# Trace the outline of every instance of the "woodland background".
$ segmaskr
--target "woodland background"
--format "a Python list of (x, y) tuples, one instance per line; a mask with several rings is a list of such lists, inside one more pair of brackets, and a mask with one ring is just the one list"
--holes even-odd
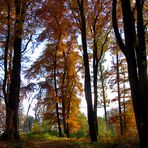
[[(29, 141), (52, 141), (53, 138), (58, 142), (63, 139), (63, 144), (66, 140), (69, 148), (69, 143), (73, 142), (75, 147), (80, 147), (85, 143), (88, 147), (95, 146), (109, 147), (113, 146), (128, 147), (137, 147), (146, 148), (147, 144), (148, 122), (148, 94), (147, 53), (147, 14), (148, 2), (144, 0), (104, 0), (102, 1), (94, 0), (0, 0), (0, 127), (1, 139), (3, 142), (8, 140), (14, 142), (23, 139)], [(87, 114), (82, 113), (81, 102), (85, 97), (86, 103), (86, 110)], [(103, 116), (98, 116), (99, 108), (104, 112)], [(87, 143), (89, 137), (93, 145)], [(29, 115), (31, 110), (34, 115)], [(33, 145), (39, 145), (34, 142)]]

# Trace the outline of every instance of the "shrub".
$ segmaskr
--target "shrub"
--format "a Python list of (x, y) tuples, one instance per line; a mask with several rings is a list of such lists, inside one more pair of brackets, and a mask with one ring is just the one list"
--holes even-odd
[(33, 125), (32, 132), (35, 134), (39, 134), (41, 131), (40, 124), (37, 122), (36, 121)]

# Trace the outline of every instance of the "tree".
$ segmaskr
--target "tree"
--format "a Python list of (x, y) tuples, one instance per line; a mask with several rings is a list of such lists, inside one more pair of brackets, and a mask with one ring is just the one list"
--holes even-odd
[(122, 116), (121, 103), (121, 99), (120, 86), (120, 80), (119, 67), (119, 56), (117, 52), (116, 55), (116, 72), (117, 76), (116, 77), (117, 85), (118, 99), (118, 108), (119, 112), (120, 124), (120, 132), (122, 136), (123, 134), (123, 125)]
[(0, 132), (2, 132), (4, 130), (5, 126), (5, 113), (4, 110), (5, 112), (5, 107), (3, 102), (2, 101), (1, 99), (0, 101)]
[(8, 0), (4, 2), (4, 8), (2, 11), (3, 17), (5, 21), (3, 22), (2, 27), (3, 29), (1, 33), (2, 33), (4, 38), (3, 39), (2, 47), (0, 48), (4, 49), (3, 55), (4, 53), (3, 66), (4, 73), (3, 84), (3, 95), (2, 97), (4, 100), (6, 108), (6, 124), (5, 131), (2, 136), (2, 138), (7, 139), (19, 139), (18, 126), (18, 111), (20, 99), (19, 97), (20, 93), (20, 85), (21, 79), (20, 75), (21, 71), (21, 66), (22, 54), (27, 48), (28, 44), (30, 40), (25, 45), (24, 40), (27, 40), (27, 38), (30, 33), (29, 32), (27, 36), (26, 37), (24, 28), (28, 25), (25, 21), (26, 19), (27, 12), (31, 11), (27, 11), (30, 5), (34, 1), (25, 1), (27, 0), (20, 1), (16, 0), (14, 1)]
[[(65, 44), (63, 40), (68, 40), (67, 36), (68, 34), (67, 32), (71, 33), (70, 29), (69, 31), (71, 25), (69, 20), (64, 18), (67, 11), (65, 7), (64, 6), (64, 1), (59, 1), (57, 6), (57, 3), (58, 2), (50, 0), (52, 1), (45, 2), (43, 6), (38, 12), (38, 17), (45, 22), (43, 25), (46, 29), (43, 31), (39, 37), (39, 40), (42, 41), (48, 38), (49, 42), (53, 42), (53, 44), (51, 45), (51, 49), (52, 47), (54, 51), (54, 55), (51, 55), (54, 57), (54, 61), (51, 57), (51, 59), (54, 65), (53, 74), (54, 78), (54, 82), (55, 98), (57, 99), (56, 104), (56, 111), (58, 124), (59, 130), (59, 134), (60, 138), (62, 136), (60, 116), (60, 102), (58, 101), (60, 97), (60, 93), (58, 87), (59, 80), (57, 79), (59, 78), (58, 76), (60, 72), (58, 64), (59, 64), (58, 59), (58, 55), (59, 53), (61, 58), (61, 52), (63, 55), (67, 53), (65, 53), (64, 48)], [(65, 104), (64, 99), (66, 98), (63, 98), (62, 101), (63, 122), (64, 126), (64, 131), (66, 134), (66, 127), (65, 108)], [(65, 85), (65, 75), (63, 77), (63, 85)], [(44, 16), (44, 15), (45, 10), (47, 14), (47, 17), (41, 17)], [(51, 33), (52, 35), (52, 40), (50, 37)], [(65, 70), (67, 69), (64, 69), (64, 74), (65, 74)], [(69, 42), (67, 41), (66, 41), (67, 43)]]
[(88, 123), (86, 115), (83, 113), (79, 112), (78, 118), (79, 126), (80, 124), (79, 130), (76, 132), (76, 136), (79, 137), (87, 137), (88, 135)]
[(133, 104), (136, 120), (137, 127), (139, 135), (141, 148), (147, 146), (147, 140), (146, 136), (148, 132), (148, 119), (147, 112), (148, 104), (147, 100), (148, 94), (147, 89), (148, 91), (148, 85), (147, 68), (146, 47), (145, 40), (145, 36), (143, 20), (143, 7), (144, 3), (140, 0), (136, 0), (137, 23), (135, 26), (135, 20), (133, 15), (130, 1), (128, 0), (125, 1), (121, 0), (122, 13), (123, 15), (124, 31), (125, 45), (123, 42), (119, 32), (118, 29), (116, 14), (116, 10), (117, 2), (116, 0), (113, 0), (112, 18), (113, 22), (113, 26), (117, 41), (120, 48), (124, 54), (126, 58), (128, 66), (129, 81), (130, 83), (132, 98)]
[[(6, 110), (6, 127), (3, 136), (4, 139), (17, 139), (19, 138), (18, 127), (18, 113), (19, 101), (20, 83), (20, 79), (21, 61), (21, 47), (22, 41), (23, 29), (26, 13), (27, 7), (27, 3), (25, 0), (21, 2), (17, 0), (15, 0), (14, 3), (16, 16), (15, 20), (14, 33), (13, 52), (13, 59), (11, 75), (10, 88), (9, 96), (8, 94), (6, 97), (5, 89), (4, 91)], [(9, 44), (9, 27), (10, 27), (8, 22), (8, 34), (6, 43), (5, 54), (5, 76), (3, 86), (3, 88), (4, 90), (6, 86), (7, 74), (7, 58), (8, 50), (9, 46), (6, 44)], [(7, 1), (8, 9), (8, 20), (10, 17), (10, 1)]]
[[(102, 1), (102, 2), (91, 0), (93, 1), (89, 1), (87, 5), (88, 9), (86, 13), (87, 13), (88, 17), (87, 18), (87, 31), (89, 31), (88, 35), (86, 35), (91, 37), (87, 37), (87, 38), (89, 42), (88, 46), (92, 49), (92, 60), (93, 78), (93, 84), (94, 102), (94, 106), (93, 104), (94, 111), (94, 115), (96, 127), (97, 136), (98, 134), (98, 129), (97, 114), (98, 96), (98, 73), (99, 63), (102, 57), (106, 50), (106, 43), (108, 40), (108, 36), (110, 32), (110, 13), (111, 9), (109, 3), (111, 2), (107, 1)], [(106, 6), (107, 4), (107, 8)]]
[(27, 133), (27, 132), (31, 132), (32, 130), (32, 126), (34, 122), (34, 118), (31, 116), (27, 116), (25, 120), (22, 128), (23, 128), (23, 131)]
[[(61, 49), (62, 47), (58, 48), (57, 54), (57, 58), (58, 58), (56, 70), (57, 70), (57, 78), (58, 94), (56, 98), (56, 94), (54, 84), (54, 57), (55, 45), (54, 46), (50, 45), (48, 45), (42, 56), (39, 57), (39, 58), (32, 66), (28, 71), (28, 78), (34, 77), (35, 78), (39, 76), (37, 75), (44, 77), (45, 80), (39, 81), (37, 85), (39, 85), (42, 89), (40, 90), (44, 93), (43, 94), (39, 99), (44, 109), (44, 119), (48, 121), (53, 121), (54, 125), (56, 123), (55, 116), (56, 118), (55, 110), (56, 112), (55, 103), (58, 103), (60, 107), (59, 110), (60, 115), (60, 119), (63, 124), (64, 132), (69, 138), (69, 134), (71, 130), (72, 132), (76, 127), (78, 123), (77, 122), (77, 118), (79, 110), (79, 105), (80, 101), (78, 96), (76, 95), (81, 95), (82, 88), (82, 84), (78, 81), (80, 80), (78, 75), (79, 67), (77, 71), (77, 69), (78, 61), (80, 57), (78, 52), (74, 51), (72, 47), (70, 48), (65, 44), (63, 43), (63, 49)], [(64, 52), (65, 54), (62, 53)]]
[[(136, 123), (135, 120), (133, 107), (132, 105), (132, 101), (131, 99), (127, 101), (126, 104), (126, 112), (124, 112), (124, 114), (126, 117), (125, 121), (124, 122), (129, 126), (124, 127), (124, 136), (135, 137), (137, 138), (138, 133), (137, 135)], [(120, 128), (119, 113), (118, 108), (112, 108), (108, 113), (108, 125), (112, 127), (113, 128), (115, 133), (113, 134), (119, 135), (120, 133)]]
[[(78, 52), (76, 42), (75, 35), (75, 31), (72, 27), (72, 23), (69, 19), (65, 18), (67, 10), (63, 5), (63, 0), (58, 5), (53, 5), (56, 1), (49, 1), (49, 3), (45, 3), (42, 8), (38, 12), (38, 16), (44, 23), (45, 30), (38, 36), (38, 41), (48, 40), (49, 43), (47, 44), (46, 48), (41, 56), (34, 63), (28, 72), (28, 78), (33, 77), (40, 77), (44, 76), (45, 80), (41, 82), (42, 86), (41, 87), (45, 88), (46, 93), (44, 95), (45, 99), (43, 101), (45, 108), (44, 118), (47, 120), (52, 120), (53, 123), (55, 123), (55, 111), (56, 111), (59, 130), (59, 136), (61, 136), (62, 126), (63, 125), (64, 134), (69, 138), (69, 132), (74, 130), (78, 124), (77, 121), (77, 114), (79, 110), (78, 107), (80, 101), (76, 94), (81, 95), (82, 86), (79, 80), (79, 72), (82, 67), (78, 65), (81, 63), (81, 57)], [(48, 17), (43, 17), (46, 11)], [(54, 104), (56, 104), (56, 108), (55, 110)], [(55, 7), (53, 10), (53, 6)]]
[(94, 111), (92, 103), (92, 99), (91, 84), (90, 72), (89, 63), (87, 44), (87, 38), (86, 33), (87, 35), (86, 28), (86, 20), (85, 16), (84, 1), (82, 0), (77, 0), (77, 3), (79, 11), (81, 22), (81, 26), (80, 26), (82, 42), (83, 52), (83, 57), (85, 73), (85, 85), (84, 83), (85, 89), (84, 87), (85, 91), (85, 96), (87, 104), (88, 121), (89, 126), (89, 130), (91, 141), (92, 142), (96, 142), (97, 140), (97, 136), (95, 120)]
[(129, 102), (131, 95), (130, 96), (130, 91), (128, 81), (127, 66), (124, 55), (120, 52), (119, 51), (118, 47), (115, 45), (113, 49), (111, 49), (112, 57), (112, 65), (111, 69), (109, 73), (110, 73), (110, 78), (109, 83), (113, 93), (118, 94), (110, 101), (115, 102), (119, 103), (118, 104), (118, 113), (119, 121), (120, 133), (122, 136), (125, 132), (126, 121), (125, 117), (126, 119), (125, 113), (126, 115), (126, 103)]
[(99, 62), (99, 66), (98, 68), (99, 72), (98, 79), (99, 88), (98, 86), (99, 90), (98, 88), (99, 100), (98, 99), (99, 103), (100, 106), (101, 104), (101, 108), (103, 105), (104, 110), (104, 114), (106, 125), (106, 130), (108, 126), (107, 127), (108, 122), (107, 111), (107, 106), (109, 106), (109, 100), (107, 98), (107, 92), (106, 94), (107, 90), (107, 85), (106, 85), (108, 77), (108, 73), (104, 66), (105, 61), (104, 56), (104, 54)]

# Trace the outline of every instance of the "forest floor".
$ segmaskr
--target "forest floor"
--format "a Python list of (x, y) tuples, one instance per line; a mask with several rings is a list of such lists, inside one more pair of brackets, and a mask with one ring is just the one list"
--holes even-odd
[(122, 138), (117, 138), (113, 140), (107, 139), (105, 137), (104, 141), (102, 138), (99, 142), (95, 143), (91, 143), (89, 139), (85, 138), (86, 139), (82, 138), (55, 138), (48, 140), (32, 139), (28, 139), (24, 138), (20, 141), (16, 142), (12, 142), (6, 141), (8, 142), (2, 141), (0, 141), (0, 148), (139, 148), (139, 144), (138, 141), (133, 140), (133, 141)]
[(0, 141), (0, 148), (139, 148), (139, 145), (134, 143), (123, 143), (125, 144), (121, 143), (96, 143), (92, 144), (88, 142), (80, 142), (80, 140), (78, 141), (71, 141), (73, 142), (67, 141), (56, 141), (58, 140), (54, 141), (55, 140), (51, 141), (29, 141), (25, 142), (27, 141), (15, 142), (8, 142)]

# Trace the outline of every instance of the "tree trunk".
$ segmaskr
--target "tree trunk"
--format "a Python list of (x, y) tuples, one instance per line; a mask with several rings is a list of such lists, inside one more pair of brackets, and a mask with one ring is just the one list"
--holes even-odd
[[(141, 147), (143, 147), (148, 146), (147, 141), (148, 125), (147, 124), (147, 107), (146, 109), (147, 103), (147, 97), (146, 99), (147, 94), (144, 98), (145, 93), (143, 91), (142, 92), (140, 87), (141, 87), (145, 90), (147, 83), (147, 79), (145, 69), (146, 69), (144, 63), (140, 63), (139, 65), (139, 61), (146, 61), (147, 60), (143, 60), (144, 56), (143, 48), (139, 47), (139, 50), (143, 52), (136, 53), (138, 54), (136, 56), (135, 52), (135, 48), (134, 37), (136, 31), (134, 30), (133, 29), (135, 24), (134, 23), (134, 22), (130, 8), (130, 1), (122, 1), (123, 19), (124, 23), (125, 39), (126, 49), (128, 49), (128, 53), (127, 58), (129, 74), (129, 79), (131, 87), (132, 96), (133, 100), (135, 114), (137, 119), (137, 125), (139, 133)], [(140, 26), (138, 23), (137, 30)], [(138, 72), (137, 69), (137, 62), (138, 64)], [(145, 72), (142, 75), (141, 71)], [(141, 39), (138, 38), (139, 43)], [(145, 78), (140, 78), (142, 76)], [(140, 80), (143, 79), (142, 81)], [(145, 86), (144, 88), (142, 87)], [(140, 59), (139, 57), (140, 55)], [(138, 75), (139, 72), (139, 76)]]
[[(124, 128), (123, 132), (124, 130), (124, 136), (126, 132), (126, 103), (125, 98), (126, 92), (125, 88), (126, 89), (125, 83), (124, 81), (123, 88), (124, 90), (123, 91), (124, 95), (123, 93), (123, 130)], [(124, 75), (124, 80), (126, 80), (125, 76), (125, 72)], [(123, 70), (123, 72), (124, 72), (124, 71)]]
[(98, 71), (98, 62), (97, 51), (97, 47), (95, 39), (94, 38), (94, 42), (93, 57), (93, 81), (94, 95), (94, 121), (95, 123), (97, 136), (98, 134), (98, 127), (97, 114), (97, 110), (98, 100), (98, 96), (97, 87), (98, 89), (97, 85), (98, 79), (97, 81)]
[[(121, 0), (121, 3), (123, 15), (124, 28), (125, 42), (125, 46), (123, 43), (119, 33), (117, 25), (116, 12), (116, 6), (117, 0), (113, 0), (113, 9), (112, 13), (113, 25), (117, 41), (118, 41), (119, 46), (123, 52), (125, 54), (128, 65), (128, 73), (131, 90), (132, 99), (134, 110), (138, 132), (140, 140), (140, 144), (141, 148), (145, 148), (148, 147), (147, 138), (148, 129), (148, 125), (147, 118), (148, 118), (147, 113), (147, 105), (148, 107), (147, 98), (147, 69), (146, 58), (144, 57), (146, 52), (145, 51), (144, 46), (146, 46), (141, 44), (145, 44), (144, 39), (143, 25), (141, 21), (142, 20), (142, 2), (140, 5), (139, 1), (140, 2), (139, 0), (136, 1), (138, 18), (137, 23), (138, 40), (138, 48), (135, 46), (137, 42), (135, 42), (136, 35), (135, 24), (133, 15), (131, 11), (130, 0)], [(141, 34), (140, 32), (141, 29)]]
[[(67, 96), (64, 95), (64, 91), (62, 87), (62, 109), (63, 122), (64, 134), (68, 135), (67, 134), (67, 130), (66, 121), (66, 115), (65, 102), (65, 97)], [(65, 85), (64, 86), (65, 82), (64, 83), (65, 79), (65, 69), (64, 72), (62, 85), (63, 88)], [(68, 136), (67, 135), (67, 137), (68, 137)]]
[[(140, 99), (141, 97), (139, 90), (139, 86), (137, 74), (136, 67), (137, 69), (134, 57), (131, 59), (132, 58), (128, 58), (128, 71), (130, 86), (131, 89), (131, 93), (133, 105), (135, 116), (137, 128), (139, 136), (141, 147), (142, 148), (143, 148), (143, 144), (145, 140), (143, 140), (147, 137), (144, 137), (142, 130), (143, 129), (142, 124), (143, 126), (143, 118), (142, 103)], [(130, 54), (129, 57), (131, 57)], [(134, 56), (133, 54), (132, 56)]]
[(120, 81), (119, 70), (119, 57), (117, 52), (116, 55), (116, 65), (117, 79), (117, 86), (118, 100), (118, 105), (119, 113), (120, 127), (120, 134), (123, 135), (123, 127), (122, 114), (121, 105), (121, 101), (120, 88), (120, 83), (119, 85)]
[(87, 50), (87, 46), (86, 31), (86, 22), (84, 13), (84, 9), (83, 2), (84, 4), (83, 0), (79, 1), (80, 0), (77, 0), (80, 12), (81, 20), (81, 35), (82, 39), (83, 53), (83, 58), (85, 70), (85, 96), (87, 104), (88, 121), (89, 129), (90, 136), (91, 142), (97, 142), (97, 136), (95, 122), (93, 105), (92, 104), (92, 99), (91, 86), (90, 71), (89, 66), (89, 62)]
[[(64, 62), (64, 69), (62, 70), (64, 70), (63, 74), (62, 83), (62, 92), (61, 90), (62, 96), (62, 110), (63, 122), (64, 134), (66, 134), (67, 138), (69, 134), (67, 133), (69, 133), (67, 128), (66, 119), (66, 115), (67, 117), (66, 112), (65, 99), (67, 99), (67, 88), (65, 91), (64, 89), (66, 86), (65, 82), (66, 78), (66, 76), (68, 76), (67, 62), (65, 53), (63, 50), (63, 56), (65, 61)], [(67, 82), (68, 81), (67, 83), (69, 83), (69, 77), (68, 78)]]
[[(57, 67), (56, 69), (57, 65), (57, 52), (58, 46), (57, 48), (58, 44), (56, 47), (55, 55), (54, 64), (54, 87), (55, 91), (56, 99), (58, 98), (58, 94), (57, 83)], [(60, 120), (59, 113), (59, 109), (58, 102), (56, 102), (56, 112), (58, 127), (59, 133), (59, 137), (62, 137), (61, 125)]]
[[(64, 134), (68, 135), (67, 134), (67, 130), (66, 123), (66, 115), (65, 104), (65, 100), (64, 99), (66, 98), (62, 98), (62, 110), (63, 122)], [(68, 136), (67, 135), (67, 137), (68, 137)]]
[[(71, 98), (70, 96), (68, 103), (67, 118), (68, 119), (69, 119), (70, 109), (70, 102)], [(70, 136), (69, 123), (67, 121), (67, 134), (66, 132), (68, 139)]]
[(12, 141), (15, 140), (19, 140), (20, 138), (18, 130), (18, 110), (11, 109), (7, 107), (6, 112), (6, 127), (3, 135), (2, 136), (4, 140), (8, 140)]
[(11, 9), (9, 0), (7, 0), (7, 14), (8, 12), (7, 19), (7, 35), (5, 47), (4, 60), (4, 74), (3, 87), (3, 91), (5, 104), (7, 104), (8, 94), (7, 95), (6, 85), (8, 88), (9, 83), (8, 85), (8, 65), (7, 67), (8, 63), (8, 55), (9, 49), (10, 35), (10, 24), (11, 26), (10, 21), (10, 17)]
[(3, 136), (4, 139), (9, 140), (7, 139), (15, 140), (19, 139), (18, 124), (18, 115), (19, 101), (20, 85), (21, 77), (20, 79), (21, 63), (21, 47), (22, 41), (23, 27), (25, 19), (26, 11), (27, 7), (26, 6), (26, 2), (24, 1), (15, 0), (14, 2), (15, 6), (16, 18), (15, 24), (14, 41), (13, 46), (14, 50), (13, 59), (13, 65), (11, 74), (10, 93), (8, 97), (7, 103), (6, 106), (6, 127)]
[(143, 137), (146, 138), (141, 140), (144, 140), (146, 143), (147, 139), (148, 127), (148, 73), (146, 49), (145, 36), (144, 28), (145, 29), (143, 22), (143, 1), (141, 0), (136, 0), (137, 16), (137, 27), (138, 43), (138, 47), (136, 51), (137, 59), (138, 70), (139, 78), (139, 87), (141, 95), (142, 107), (144, 119), (143, 130)]
[(103, 72), (102, 67), (102, 63), (99, 63), (100, 70), (101, 80), (101, 86), (102, 90), (103, 100), (104, 111), (106, 124), (106, 130), (107, 128), (107, 121), (108, 123), (107, 115), (106, 102), (105, 92), (104, 81)]
[(56, 110), (57, 120), (59, 133), (59, 137), (62, 137), (61, 124), (60, 123), (59, 110), (58, 103), (56, 103)]

